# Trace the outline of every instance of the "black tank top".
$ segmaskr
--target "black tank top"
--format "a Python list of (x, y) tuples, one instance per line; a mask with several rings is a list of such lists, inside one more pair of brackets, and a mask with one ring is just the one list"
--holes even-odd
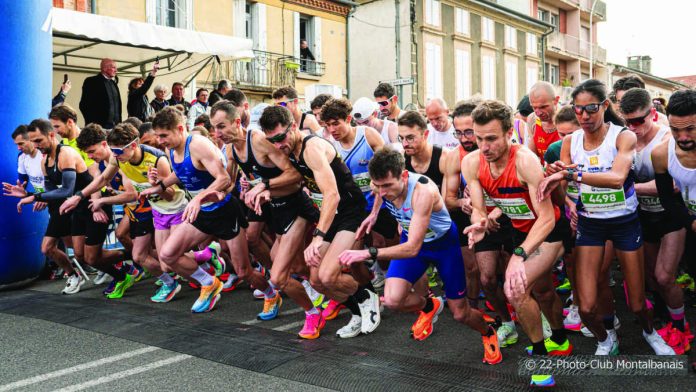
[(443, 182), (443, 175), (440, 170), (439, 165), (440, 160), (442, 153), (442, 147), (433, 145), (433, 147), (431, 159), (428, 167), (425, 173), (421, 173), (416, 171), (412, 165), (411, 160), (411, 156), (405, 155), (405, 166), (408, 171), (424, 175), (428, 177), (440, 188)]
[(307, 115), (307, 113), (303, 112), (301, 116), (301, 119), (299, 125), (299, 130), (303, 130), (304, 128), (304, 122)]
[(335, 177), (340, 200), (337, 213), (340, 213), (350, 208), (357, 208), (362, 211), (366, 208), (366, 200), (361, 190), (354, 181), (350, 170), (332, 144), (326, 140), (315, 135), (310, 135), (303, 138), (302, 142), (302, 146), (298, 159), (292, 152), (289, 156), (290, 161), (303, 177), (307, 188), (313, 193), (322, 193), (316, 183), (313, 171), (306, 165), (304, 158), (304, 151), (308, 140), (315, 137), (323, 143), (328, 143), (335, 152), (335, 156), (331, 162), (330, 166)]
[(282, 174), (282, 171), (276, 167), (269, 168), (261, 165), (254, 157), (252, 143), (252, 130), (247, 131), (246, 144), (247, 158), (246, 162), (242, 162), (240, 158), (237, 154), (233, 146), (231, 146), (233, 157), (244, 173), (249, 181), (274, 178)]
[[(56, 147), (56, 153), (53, 167), (48, 165), (49, 158), (46, 158), (45, 165), (45, 181), (46, 189), (56, 189), (62, 185), (62, 172), (58, 167), (59, 156), (61, 148), (66, 146), (59, 143)], [(74, 192), (80, 191), (90, 184), (93, 178), (86, 169), (83, 173), (76, 173), (76, 180)], [(63, 201), (53, 201), (48, 203), (52, 210), (57, 206), (58, 208)], [(87, 207), (90, 199), (86, 198), (80, 202), (79, 207)], [(68, 146), (67, 148), (72, 148)]]

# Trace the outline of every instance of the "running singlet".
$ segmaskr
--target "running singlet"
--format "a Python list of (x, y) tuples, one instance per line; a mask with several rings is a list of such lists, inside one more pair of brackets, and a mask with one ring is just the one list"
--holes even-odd
[[(128, 203), (124, 205), (124, 212), (131, 221), (143, 221), (152, 220), (151, 207), (146, 198), (140, 197), (137, 201)], [(115, 193), (122, 193), (124, 189), (123, 184), (123, 180), (121, 175), (118, 171), (111, 180), (108, 186), (110, 189), (106, 188), (102, 188), (102, 196), (109, 196)], [(103, 172), (106, 168), (106, 164), (103, 160), (98, 163), (100, 172)], [(139, 192), (141, 191), (133, 184), (135, 189)]]
[[(207, 188), (216, 179), (207, 171), (195, 168), (190, 155), (189, 145), (194, 135), (189, 135), (186, 140), (183, 160), (179, 163), (175, 162), (173, 150), (170, 149), (170, 160), (174, 172), (183, 186), (190, 196), (194, 197)], [(202, 211), (213, 211), (227, 203), (232, 195), (228, 193), (222, 201), (204, 203), (200, 206)], [(226, 168), (226, 158), (220, 150), (220, 158), (222, 163)]]
[(696, 169), (685, 168), (679, 161), (675, 151), (676, 142), (672, 136), (669, 140), (668, 149), (668, 171), (680, 189), (684, 201), (690, 215), (696, 216)]
[(453, 123), (446, 132), (440, 132), (431, 126), (433, 125), (428, 124), (427, 131), (427, 139), (428, 143), (434, 146), (438, 146), (444, 149), (451, 150), (456, 149), (460, 143), (454, 135), (455, 129)]
[[(581, 184), (579, 188), (579, 198), (577, 206), (578, 214), (588, 218), (605, 219), (629, 215), (636, 212), (638, 202), (634, 187), (634, 172), (632, 168), (621, 189), (604, 188)], [(605, 139), (599, 147), (592, 151), (585, 151), (584, 146), (584, 130), (574, 131), (571, 138), (571, 162), (578, 165), (579, 170), (589, 173), (600, 173), (610, 171), (614, 160), (617, 154), (616, 141), (620, 133), (628, 129), (610, 123)]]
[[(661, 127), (653, 138), (641, 151), (637, 151), (634, 161), (634, 170), (636, 177), (636, 182), (643, 183), (651, 181), (655, 179), (655, 175), (653, 165), (651, 159), (651, 152), (662, 140), (666, 134), (670, 131), (668, 127)], [(665, 210), (661, 205), (659, 197), (655, 196), (647, 196), (637, 195), (639, 205), (641, 210), (647, 212), (661, 212)]]
[[(513, 144), (510, 148), (509, 159), (505, 168), (499, 177), (494, 179), (491, 173), (489, 164), (485, 159), (483, 154), (480, 154), (479, 169), (478, 173), (479, 181), (483, 189), (493, 203), (486, 202), (486, 208), (489, 213), (496, 207), (500, 208), (506, 216), (510, 218), (514, 228), (524, 233), (528, 233), (536, 220), (537, 216), (532, 204), (528, 188), (522, 185), (517, 176), (516, 153), (522, 146)], [(554, 204), (554, 214), (556, 222), (560, 216), (560, 209)]]
[[(442, 148), (438, 146), (433, 146), (432, 154), (429, 166), (425, 173), (419, 173), (427, 176), (431, 180), (440, 188), (443, 182), (443, 175), (439, 168), (440, 159), (442, 154)], [(409, 172), (418, 173), (414, 168), (411, 162), (411, 156), (405, 154), (405, 167)]]
[(383, 119), (383, 125), (380, 134), (384, 142), (384, 146), (390, 146), (394, 149), (403, 153), (403, 146), (398, 142), (393, 142), (390, 140), (389, 129), (395, 122), (387, 119)]
[[(140, 146), (142, 153), (141, 161), (135, 165), (128, 162), (121, 162), (117, 160), (119, 168), (132, 183), (138, 193), (152, 186), (149, 182), (147, 176), (149, 168), (156, 168), (159, 159), (166, 159), (165, 153), (155, 148), (141, 144)], [(158, 194), (151, 195), (145, 200), (139, 200), (142, 213), (151, 208), (162, 214), (175, 214), (185, 209), (187, 202), (184, 190), (173, 184), (174, 194), (172, 200), (168, 201), (164, 199)]]
[(525, 145), (525, 141), (521, 134), (520, 127), (521, 123), (523, 122), (519, 119), (515, 119), (513, 124), (513, 128), (514, 130), (510, 140), (512, 144), (516, 144)]
[(367, 202), (367, 210), (371, 212), (374, 201), (374, 197), (370, 186), (371, 182), (368, 170), (368, 164), (374, 153), (365, 136), (365, 126), (357, 126), (353, 146), (348, 149), (343, 148), (340, 141), (333, 141), (334, 146), (340, 155), (340, 156), (345, 157), (344, 161), (350, 170), (354, 181), (362, 192)]
[(70, 146), (71, 147), (75, 149), (80, 155), (84, 161), (87, 167), (89, 167), (93, 164), (96, 162), (94, 161), (87, 156), (87, 154), (77, 147), (77, 142), (76, 138), (71, 140), (66, 139), (68, 138), (64, 138), (61, 140), (61, 144)]
[(561, 139), (556, 129), (550, 133), (545, 132), (542, 126), (541, 120), (537, 118), (535, 123), (533, 136), (536, 149), (535, 154), (540, 158), (542, 165), (545, 163), (544, 159), (544, 155), (549, 146), (553, 143)]
[(43, 156), (41, 152), (35, 149), (35, 156), (32, 158), (29, 154), (21, 153), (18, 157), (18, 172), (20, 181), (29, 181), (35, 193), (40, 193), (45, 191), (44, 182), (44, 176), (42, 168), (42, 162)]
[[(353, 179), (352, 174), (342, 159), (340, 154), (337, 151), (334, 159), (329, 163), (335, 178), (340, 199), (336, 213), (337, 214), (349, 209), (354, 206), (359, 206), (364, 209), (365, 198)], [(304, 151), (307, 143), (310, 139), (315, 138), (321, 142), (329, 143), (335, 151), (335, 149), (331, 143), (315, 135), (311, 135), (303, 137), (299, 160), (292, 152), (289, 156), (290, 161), (303, 177), (307, 188), (310, 192), (310, 197), (317, 208), (321, 209), (321, 205), (323, 200), (323, 196), (316, 182), (313, 171), (306, 164), (304, 158)]]
[(246, 144), (247, 160), (243, 163), (237, 154), (234, 148), (232, 148), (232, 154), (234, 159), (244, 173), (249, 183), (249, 187), (252, 188), (258, 184), (264, 179), (274, 178), (282, 174), (282, 170), (276, 167), (266, 167), (261, 165), (254, 157), (252, 143), (252, 132), (254, 131), (248, 130), (246, 138)]
[[(402, 207), (398, 208), (388, 200), (383, 199), (385, 206), (399, 223), (403, 229), (403, 233), (407, 236), (413, 214), (412, 205), (412, 196), (417, 183), (428, 184), (429, 179), (422, 175), (411, 172), (408, 173), (407, 194)], [(424, 239), (425, 243), (434, 241), (444, 236), (450, 229), (452, 225), (452, 221), (445, 205), (438, 211), (432, 211), (428, 227)]]

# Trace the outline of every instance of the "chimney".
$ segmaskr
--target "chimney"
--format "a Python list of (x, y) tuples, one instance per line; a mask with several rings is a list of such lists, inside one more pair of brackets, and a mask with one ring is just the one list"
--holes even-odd
[(651, 56), (628, 56), (627, 67), (643, 72), (651, 74)]

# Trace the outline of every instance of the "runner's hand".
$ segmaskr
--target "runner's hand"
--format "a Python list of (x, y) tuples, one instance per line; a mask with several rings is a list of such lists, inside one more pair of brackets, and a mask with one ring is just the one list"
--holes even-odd
[(196, 219), (200, 211), (201, 205), (200, 198), (194, 197), (187, 205), (183, 212), (182, 217), (182, 221), (185, 221), (189, 223), (193, 223)]
[(250, 205), (248, 204), (249, 208), (253, 209), (257, 215), (262, 215), (262, 206), (270, 201), (271, 197), (269, 192), (271, 191), (265, 190), (256, 195), (255, 199), (251, 201), (253, 203)]
[(97, 211), (102, 210), (102, 207), (103, 203), (101, 198), (97, 198), (99, 199), (90, 199), (89, 202), (89, 208), (92, 212), (96, 213)]
[(339, 255), (338, 259), (340, 264), (344, 266), (349, 266), (353, 264), (358, 262), (362, 262), (370, 259), (371, 258), (368, 250), (345, 250)]
[(469, 195), (465, 195), (465, 197), (461, 199), (460, 200), (459, 202), (461, 210), (467, 215), (471, 215), (473, 210), (471, 200), (468, 196)]
[(81, 200), (82, 199), (78, 196), (71, 196), (64, 201), (59, 208), (59, 214), (63, 215), (75, 209)]
[(17, 205), (17, 209), (18, 213), (21, 213), (22, 211), (22, 205), (27, 204), (34, 202), (34, 196), (32, 195), (33, 196), (28, 196), (21, 199), (20, 200)]
[(377, 217), (371, 213), (361, 224), (356, 232), (355, 239), (358, 240), (362, 239), (366, 234), (370, 234), (372, 229), (376, 223)]
[(245, 195), (246, 193), (249, 189), (249, 183), (248, 179), (244, 176), (243, 175), (240, 179), (240, 198), (241, 200), (245, 200)]
[(138, 198), (143, 197), (148, 197), (152, 195), (158, 194), (161, 192), (161, 188), (158, 184), (149, 188), (143, 190), (139, 193)]
[(479, 222), (466, 227), (463, 232), (468, 236), (468, 243), (469, 249), (473, 249), (474, 245), (478, 242), (482, 240), (485, 236), (487, 229), (487, 218), (482, 218)]
[(148, 182), (153, 186), (157, 185), (157, 181), (159, 180), (158, 173), (158, 171), (156, 167), (149, 167), (148, 170), (147, 174)]
[(320, 237), (315, 237), (306, 249), (305, 248), (304, 254), (305, 260), (308, 266), (313, 267), (319, 267), (321, 263), (321, 257), (320, 248), (324, 240)]
[(576, 168), (578, 164), (565, 164), (562, 160), (561, 162), (560, 160), (553, 163), (547, 163), (547, 165), (545, 168), (545, 176), (549, 176), (558, 172), (571, 168)]
[(537, 192), (537, 197), (539, 202), (540, 202), (548, 198), (553, 191), (559, 186), (561, 182), (564, 178), (564, 172), (557, 172), (543, 179), (539, 184)]
[(103, 210), (99, 209), (100, 210), (93, 211), (93, 220), (98, 223), (108, 223), (109, 219), (107, 215)]
[(9, 183), (3, 182), (3, 186), (4, 196), (12, 196), (17, 197), (24, 198), (27, 194), (25, 187), (27, 183), (25, 182), (21, 183), (18, 179), (15, 185)]
[(47, 206), (47, 203), (45, 202), (35, 202), (33, 207), (33, 211), (35, 212), (39, 212), (44, 210)]
[(522, 260), (519, 256), (513, 255), (510, 259), (505, 273), (506, 277), (504, 289), (506, 297), (509, 298), (518, 297), (525, 293), (527, 285), (527, 280), (526, 271)]
[(248, 205), (249, 207), (254, 201), (259, 193), (266, 191), (265, 187), (266, 186), (261, 183), (255, 186), (251, 189), (246, 191), (244, 194), (243, 199), (244, 203)]

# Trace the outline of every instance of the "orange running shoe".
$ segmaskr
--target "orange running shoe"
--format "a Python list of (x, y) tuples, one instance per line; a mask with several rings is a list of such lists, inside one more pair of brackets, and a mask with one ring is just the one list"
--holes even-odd
[(484, 354), (483, 363), (486, 363), (492, 365), (500, 363), (502, 360), (502, 354), (500, 350), (497, 334), (493, 328), (489, 327), (492, 332), (491, 336), (482, 336), (482, 340), (484, 349)]
[(418, 318), (411, 328), (411, 334), (414, 339), (420, 341), (424, 340), (432, 334), (433, 329), (433, 325), (438, 319), (438, 315), (444, 310), (444, 302), (441, 297), (434, 297), (431, 299), (433, 302), (433, 309), (429, 312), (426, 313), (421, 310)]
[(474, 309), (481, 313), (483, 317), (485, 322), (489, 324), (492, 324), (496, 322), (496, 320), (492, 317), (486, 313), (481, 309)]
[(324, 320), (326, 321), (334, 319), (337, 317), (341, 309), (345, 308), (345, 305), (333, 300), (329, 300), (328, 304), (322, 311), (322, 315)]

